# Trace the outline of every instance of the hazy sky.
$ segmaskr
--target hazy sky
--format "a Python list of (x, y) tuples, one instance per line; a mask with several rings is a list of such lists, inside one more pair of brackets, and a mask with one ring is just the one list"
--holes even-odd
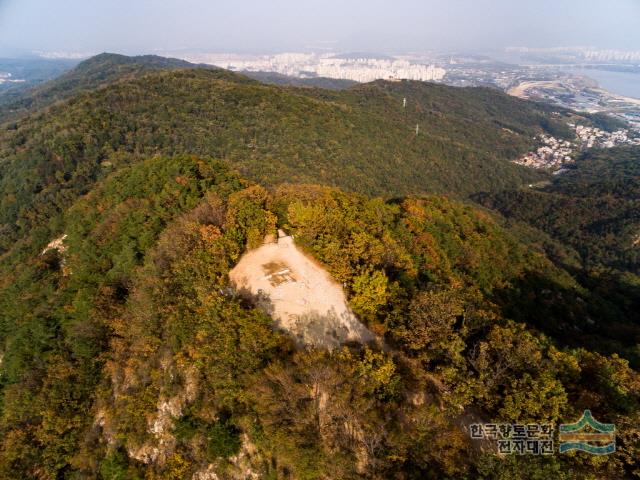
[(263, 52), (329, 47), (339, 51), (366, 51), (389, 52), (429, 50), (473, 50), (510, 46), (565, 46), (582, 45), (640, 51), (640, 0), (393, 0), (237, 0), (233, 1), (195, 0), (0, 0), (0, 53), (11, 51), (53, 51), (145, 53), (180, 49), (215, 51)]

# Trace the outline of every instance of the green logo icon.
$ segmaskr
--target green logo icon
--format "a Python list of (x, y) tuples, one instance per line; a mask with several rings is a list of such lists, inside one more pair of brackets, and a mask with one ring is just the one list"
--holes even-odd
[(615, 424), (604, 424), (596, 421), (589, 410), (585, 410), (582, 416), (577, 422), (570, 424), (561, 424), (559, 428), (559, 451), (562, 453), (574, 450), (584, 451), (596, 455), (606, 455), (615, 452)]

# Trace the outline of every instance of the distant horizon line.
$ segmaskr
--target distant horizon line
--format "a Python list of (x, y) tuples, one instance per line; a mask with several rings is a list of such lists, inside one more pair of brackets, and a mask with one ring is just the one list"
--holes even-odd
[[(600, 47), (584, 45), (572, 45), (544, 47), (510, 45), (502, 47), (467, 49), (440, 49), (432, 48), (404, 50), (392, 50), (344, 49), (308, 47), (298, 49), (266, 50), (233, 49), (229, 50), (214, 48), (210, 49), (182, 47), (170, 49), (135, 50), (123, 49), (107, 49), (100, 51), (9, 49), (0, 52), (0, 58), (38, 58), (44, 60), (74, 60), (81, 61), (105, 53), (118, 54), (132, 57), (136, 56), (153, 55), (167, 57), (179, 55), (222, 55), (255, 56), (266, 57), (285, 54), (342, 55), (355, 55), (349, 58), (362, 58), (368, 56), (382, 55), (391, 57), (398, 56), (423, 55), (487, 55), (493, 53), (539, 53), (543, 54), (578, 53), (603, 53), (622, 55), (640, 56), (640, 49), (635, 50)], [(364, 57), (355, 57), (359, 55)]]

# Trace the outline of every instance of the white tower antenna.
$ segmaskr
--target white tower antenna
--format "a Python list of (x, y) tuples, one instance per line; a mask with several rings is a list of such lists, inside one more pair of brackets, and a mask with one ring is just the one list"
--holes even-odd
[(407, 104), (407, 101), (406, 96), (403, 100), (403, 108), (406, 108)]
[(416, 131), (415, 129), (416, 137), (419, 133), (419, 124), (416, 125)]

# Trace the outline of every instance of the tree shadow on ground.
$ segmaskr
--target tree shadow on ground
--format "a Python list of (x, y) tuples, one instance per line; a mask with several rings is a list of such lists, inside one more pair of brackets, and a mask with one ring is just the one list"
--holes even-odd
[(273, 318), (273, 324), (275, 328), (290, 335), (298, 348), (309, 347), (332, 349), (345, 345), (364, 343), (374, 340), (373, 336), (366, 327), (355, 318), (347, 318), (338, 314), (334, 308), (325, 312), (311, 311), (303, 315), (298, 315), (288, 327), (275, 317), (275, 307), (270, 295), (262, 291), (255, 294), (245, 287), (237, 290), (229, 290), (229, 294), (239, 297), (248, 304), (260, 309)]
[(582, 347), (607, 355), (616, 353), (630, 361), (631, 365), (636, 369), (640, 367), (640, 287), (626, 282), (623, 276), (612, 274), (601, 274), (596, 278), (576, 269), (573, 274), (585, 288), (582, 292), (559, 284), (539, 272), (528, 271), (520, 277), (511, 281), (509, 287), (493, 292), (492, 299), (500, 308), (504, 317), (531, 325), (555, 340), (559, 345), (572, 348)]

